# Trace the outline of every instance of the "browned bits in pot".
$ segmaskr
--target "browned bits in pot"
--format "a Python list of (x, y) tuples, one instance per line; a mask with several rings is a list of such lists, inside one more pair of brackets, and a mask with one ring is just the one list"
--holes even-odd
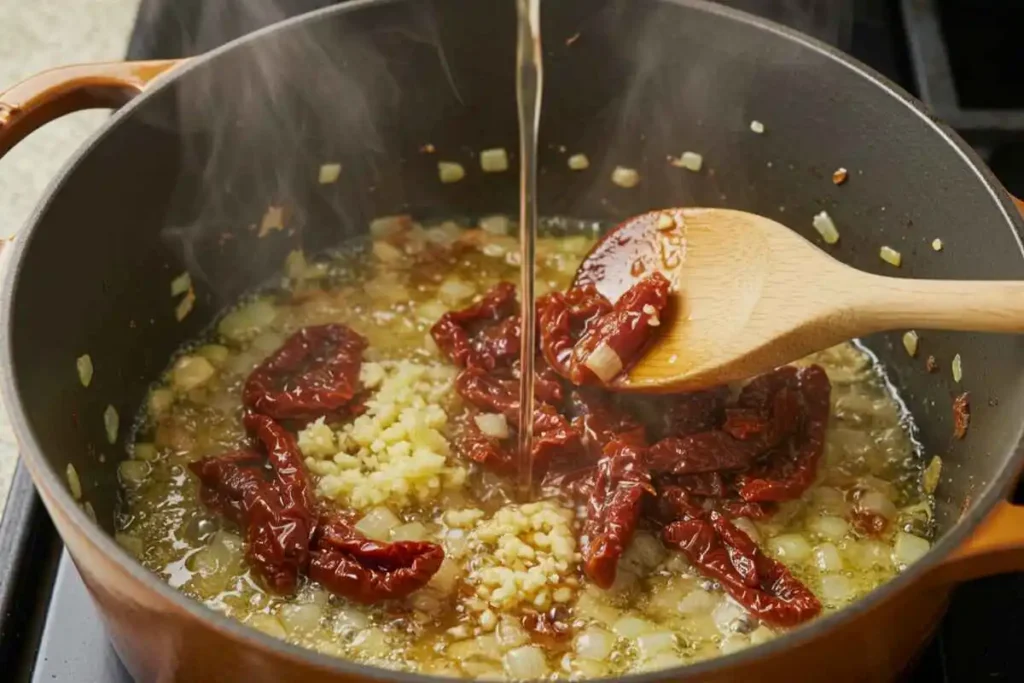
[(969, 392), (964, 392), (955, 398), (953, 404), (954, 430), (954, 437), (957, 439), (963, 439), (969, 426), (970, 418)]
[(841, 185), (847, 181), (848, 177), (848, 172), (846, 168), (841, 167), (833, 172), (832, 177), (832, 182), (837, 186)]
[(938, 364), (936, 359), (934, 355), (929, 355), (926, 360), (926, 364), (925, 365), (927, 372), (932, 373), (936, 372), (938, 368)]

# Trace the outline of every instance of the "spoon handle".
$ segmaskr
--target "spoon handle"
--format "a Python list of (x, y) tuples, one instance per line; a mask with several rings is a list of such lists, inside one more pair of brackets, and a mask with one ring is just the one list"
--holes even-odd
[(854, 307), (858, 325), (873, 331), (909, 328), (1015, 333), (1024, 333), (1024, 281), (968, 281), (922, 280), (873, 276), (858, 283), (857, 302)]

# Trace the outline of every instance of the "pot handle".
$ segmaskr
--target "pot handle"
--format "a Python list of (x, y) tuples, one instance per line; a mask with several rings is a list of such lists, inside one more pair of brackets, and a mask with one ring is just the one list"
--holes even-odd
[(119, 108), (143, 91), (155, 78), (187, 60), (158, 60), (154, 61), (116, 62), (65, 66), (38, 73), (0, 94), (0, 158), (25, 137), (41, 126), (68, 113), (86, 109), (103, 108)]

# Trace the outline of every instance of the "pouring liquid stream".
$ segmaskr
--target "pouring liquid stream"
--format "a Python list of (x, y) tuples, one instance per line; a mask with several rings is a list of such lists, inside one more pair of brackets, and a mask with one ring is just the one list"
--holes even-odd
[(537, 141), (542, 94), (543, 73), (540, 34), (540, 0), (516, 0), (517, 18), (517, 60), (516, 85), (520, 146), (520, 187), (519, 210), (521, 271), (520, 302), (521, 337), (520, 364), (521, 369), (517, 477), (519, 495), (524, 499), (528, 499), (532, 490), (532, 458), (534, 395), (534, 369), (536, 329), (534, 298), (535, 247), (537, 216), (536, 194), (537, 188)]

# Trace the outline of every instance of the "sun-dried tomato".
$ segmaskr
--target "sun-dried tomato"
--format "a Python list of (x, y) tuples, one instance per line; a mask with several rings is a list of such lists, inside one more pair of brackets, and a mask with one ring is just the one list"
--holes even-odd
[[(519, 420), (520, 390), (517, 370), (511, 377), (503, 377), (503, 373), (494, 371), (488, 372), (480, 368), (470, 367), (461, 371), (456, 378), (455, 389), (466, 401), (485, 412), (502, 413), (513, 425), (517, 425)], [(560, 403), (563, 397), (561, 383), (547, 367), (535, 373), (534, 393), (535, 401), (546, 403)]]
[(569, 377), (573, 347), (578, 339), (594, 321), (612, 310), (612, 305), (606, 298), (599, 294), (593, 284), (579, 287), (574, 287), (565, 292), (552, 292), (537, 300), (536, 307), (541, 350), (548, 364), (559, 374), (565, 377)]
[[(537, 480), (542, 480), (554, 462), (561, 461), (569, 463), (575, 462), (584, 451), (578, 433), (572, 428), (567, 419), (549, 404), (539, 404), (536, 408), (533, 425), (532, 476)], [(481, 432), (473, 418), (464, 421), (455, 439), (455, 452), (498, 474), (510, 476), (517, 472), (518, 463), (515, 448), (518, 443), (514, 429), (506, 440), (486, 435)]]
[(580, 435), (583, 443), (594, 460), (599, 459), (608, 443), (617, 438), (622, 441), (640, 446), (646, 446), (646, 435), (644, 426), (628, 412), (615, 406), (610, 398), (589, 389), (577, 389), (572, 392), (570, 399), (573, 410), (576, 414), (572, 422), (573, 426)]
[(657, 415), (656, 432), (659, 439), (674, 436), (680, 437), (713, 429), (720, 425), (727, 398), (729, 393), (728, 387), (723, 386), (707, 390), (671, 396), (656, 400), (649, 409)]
[[(655, 271), (625, 292), (613, 306), (612, 310), (589, 324), (587, 329), (572, 348), (567, 378), (575, 384), (605, 384), (632, 365), (652, 337), (654, 331), (660, 324), (660, 314), (667, 305), (670, 283), (660, 272)], [(602, 377), (598, 376), (594, 369), (595, 365), (601, 368)]]
[(801, 429), (782, 447), (773, 449), (765, 460), (737, 478), (742, 499), (753, 502), (782, 501), (798, 498), (814, 481), (817, 470), (817, 464), (822, 454), (830, 410), (830, 383), (824, 370), (818, 366), (809, 366), (793, 371), (802, 410)]
[(953, 404), (953, 413), (954, 427), (953, 436), (957, 439), (963, 439), (969, 426), (970, 418), (969, 392), (965, 392), (955, 398)]
[(288, 487), (267, 478), (260, 454), (250, 449), (192, 462), (190, 467), (204, 485), (201, 496), (208, 507), (221, 513), (244, 528), (245, 532), (247, 561), (269, 590), (281, 594), (294, 593), (299, 575), (308, 563), (308, 547), (314, 519), (291, 500)]
[(391, 542), (380, 542), (367, 539), (343, 519), (323, 517), (313, 538), (313, 548), (309, 566), (309, 576), (333, 593), (363, 604), (404, 597), (425, 585), (441, 566), (444, 556), (442, 547), (433, 543), (409, 541)]
[(281, 491), (286, 507), (297, 515), (312, 519), (314, 515), (315, 501), (308, 473), (305, 467), (302, 454), (294, 435), (267, 416), (249, 412), (244, 417), (245, 427), (261, 444), (275, 473), (277, 487)]
[(583, 534), (586, 539), (584, 551), (584, 573), (600, 587), (608, 588), (614, 583), (619, 559), (631, 540), (641, 514), (644, 498), (655, 493), (646, 465), (644, 449), (622, 441), (614, 440), (605, 449), (605, 459), (599, 464), (593, 494), (588, 503), (587, 518), (583, 526)]
[(439, 349), (450, 358), (455, 365), (464, 368), (468, 367), (490, 370), (501, 365), (508, 365), (520, 356), (520, 324), (516, 313), (518, 309), (515, 285), (502, 281), (485, 294), (481, 300), (461, 310), (445, 312), (431, 329), (431, 334)]
[(662, 533), (666, 544), (680, 549), (702, 574), (719, 581), (728, 594), (752, 613), (768, 623), (778, 626), (794, 626), (816, 616), (821, 610), (820, 603), (810, 590), (798, 580), (779, 562), (766, 556), (746, 534), (717, 512), (711, 512), (704, 518), (697, 516), (670, 524)]
[(339, 324), (304, 327), (287, 339), (283, 345), (253, 371), (246, 382), (242, 396), (243, 404), (248, 408), (276, 419), (291, 419), (311, 421), (323, 417), (335, 417), (350, 413), (348, 405), (356, 394), (362, 353), (367, 345), (367, 340), (346, 326)]
[(649, 453), (649, 464), (651, 471), (676, 474), (692, 474), (739, 470), (748, 468), (759, 452), (749, 444), (738, 440), (723, 431), (708, 431), (681, 437), (669, 437), (658, 442), (651, 447)]

